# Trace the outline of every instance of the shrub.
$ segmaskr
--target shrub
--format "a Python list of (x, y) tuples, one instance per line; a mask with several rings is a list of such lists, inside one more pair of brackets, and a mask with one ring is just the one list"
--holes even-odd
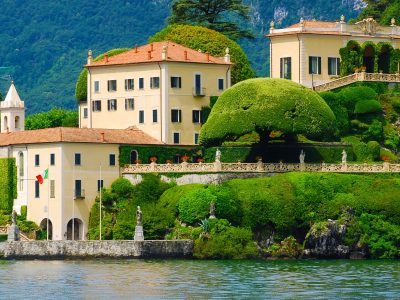
[(24, 205), (22, 206), (21, 207), (21, 213), (20, 215), (23, 220), (26, 220), (27, 216), (27, 207), (28, 206)]
[(371, 100), (375, 100), (379, 99), (377, 94), (373, 89), (369, 87), (358, 86), (356, 87), (348, 87), (344, 88), (338, 92), (338, 95), (340, 103), (345, 107), (346, 107), (349, 112), (353, 112), (355, 109), (356, 103), (360, 101)]
[(362, 101), (358, 101), (355, 105), (354, 114), (358, 114), (373, 113), (380, 112), (382, 109), (380, 102), (375, 100), (360, 100)]
[(17, 178), (15, 158), (0, 158), (0, 211), (4, 211), (7, 214), (11, 214), (14, 200), (17, 198), (17, 186), (16, 188)]
[(216, 202), (217, 198), (207, 189), (198, 189), (200, 190), (195, 190), (188, 193), (180, 199), (178, 206), (180, 219), (184, 222), (191, 224), (207, 217), (208, 217), (211, 202)]
[(380, 159), (383, 161), (397, 161), (398, 159), (398, 157), (389, 150), (387, 149), (381, 148), (380, 153)]
[(384, 145), (389, 148), (395, 150), (397, 150), (400, 146), (400, 131), (395, 129), (395, 127), (391, 125), (388, 125), (383, 128), (384, 141)]
[(220, 144), (228, 140), (234, 140), (243, 135), (255, 131), (260, 135), (260, 140), (265, 142), (269, 137), (271, 131), (278, 130), (286, 134), (302, 134), (312, 138), (327, 138), (335, 132), (336, 126), (335, 116), (329, 107), (318, 94), (294, 82), (283, 79), (258, 78), (244, 81), (237, 84), (223, 92), (214, 106), (207, 121), (202, 127), (199, 138), (201, 143), (207, 146)]
[(367, 144), (368, 149), (370, 154), (374, 161), (375, 160), (379, 160), (380, 156), (380, 150), (381, 148), (378, 142), (374, 141), (369, 141)]
[(392, 97), (390, 98), (393, 109), (398, 113), (400, 113), (400, 97)]
[(370, 126), (369, 126), (367, 131), (363, 134), (363, 140), (368, 141), (372, 140), (379, 141), (383, 140), (383, 128), (382, 123), (377, 120), (374, 120)]
[(181, 25), (175, 24), (167, 27), (157, 33), (149, 39), (149, 43), (161, 41), (172, 41), (195, 50), (201, 49), (203, 53), (207, 52), (216, 57), (224, 57), (226, 48), (230, 49), (231, 60), (234, 64), (231, 74), (232, 83), (234, 84), (241, 81), (255, 76), (247, 57), (245, 53), (237, 43), (220, 33), (204, 27), (187, 25)]
[(340, 98), (339, 98), (337, 93), (334, 93), (330, 91), (326, 92), (324, 92), (320, 93), (320, 95), (325, 101), (331, 109), (336, 117), (336, 121), (338, 129), (340, 134), (342, 134), (346, 133), (349, 129), (349, 118), (348, 113), (346, 107), (342, 106), (340, 103)]
[(138, 204), (149, 202), (154, 202), (158, 201), (160, 197), (167, 189), (171, 187), (171, 185), (162, 181), (157, 175), (153, 174), (144, 174), (142, 182), (136, 185), (134, 190), (133, 195), (136, 200)]
[(118, 199), (128, 199), (132, 198), (133, 190), (134, 192), (134, 187), (129, 180), (128, 180), (124, 178), (117, 178), (111, 185), (111, 191), (117, 195)]
[(78, 127), (79, 123), (78, 118), (78, 111), (70, 111), (62, 109), (54, 108), (49, 111), (39, 113), (32, 115), (28, 116), (25, 121), (25, 126), (26, 130), (31, 130), (47, 128), (60, 127)]

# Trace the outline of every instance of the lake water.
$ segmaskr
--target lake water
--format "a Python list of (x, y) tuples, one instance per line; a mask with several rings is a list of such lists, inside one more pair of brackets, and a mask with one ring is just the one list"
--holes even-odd
[(400, 299), (400, 262), (392, 260), (384, 261), (359, 261), (337, 260), (329, 261), (299, 260), (261, 261), (208, 261), (186, 260), (110, 260), (70, 261), (0, 261), (0, 299), (158, 299), (162, 298), (175, 299), (346, 299)]

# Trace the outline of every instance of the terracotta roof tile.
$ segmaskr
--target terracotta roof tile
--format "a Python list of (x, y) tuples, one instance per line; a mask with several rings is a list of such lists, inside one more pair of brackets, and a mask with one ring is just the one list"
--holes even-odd
[(93, 62), (85, 67), (93, 67), (111, 65), (134, 64), (140, 63), (159, 62), (163, 61), (162, 58), (163, 46), (167, 46), (167, 56), (166, 61), (177, 62), (197, 63), (218, 64), (222, 64), (227, 65), (231, 64), (224, 61), (224, 58), (215, 57), (207, 54), (208, 53), (202, 53), (170, 41), (166, 41), (162, 42), (156, 42), (138, 47), (136, 47), (128, 51), (114, 56), (108, 57), (107, 61), (104, 59), (97, 62)]
[(162, 145), (163, 143), (140, 130), (135, 127), (126, 129), (96, 129), (82, 128), (60, 127), (53, 128), (34, 130), (28, 130), (24, 131), (0, 134), (0, 146), (5, 146), (19, 144), (53, 143), (57, 142), (96, 143), (121, 144), (137, 144), (141, 145), (145, 144), (158, 145)]

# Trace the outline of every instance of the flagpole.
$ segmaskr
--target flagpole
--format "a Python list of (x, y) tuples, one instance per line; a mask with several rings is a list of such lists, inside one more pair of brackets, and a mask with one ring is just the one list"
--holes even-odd
[(102, 168), (100, 163), (100, 180), (99, 184), (100, 190), (100, 213), (99, 224), (100, 228), (99, 233), (99, 239), (101, 242), (102, 238)]
[(49, 209), (50, 197), (50, 187), (49, 170), (49, 164), (47, 169), (48, 171), (47, 176), (48, 174), (48, 189), (47, 206), (47, 241), (49, 241), (49, 213), (50, 207)]

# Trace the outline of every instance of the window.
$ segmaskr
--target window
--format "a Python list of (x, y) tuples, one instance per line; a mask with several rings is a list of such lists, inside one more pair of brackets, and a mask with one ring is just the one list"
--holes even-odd
[(108, 111), (116, 111), (117, 109), (117, 100), (115, 99), (110, 99), (107, 101)]
[(92, 110), (93, 112), (97, 111), (101, 111), (101, 100), (94, 100), (92, 103)]
[(117, 81), (115, 80), (108, 80), (108, 91), (110, 92), (117, 91)]
[(35, 198), (39, 198), (40, 196), (40, 185), (38, 181), (35, 181)]
[(151, 89), (155, 89), (159, 88), (159, 77), (150, 77), (150, 87)]
[(51, 154), (50, 155), (50, 165), (53, 165), (51, 166), (55, 165), (55, 154), (53, 153)]
[(81, 180), (75, 180), (75, 197), (78, 198), (83, 196), (82, 189), (82, 185)]
[(158, 121), (158, 111), (157, 109), (153, 109), (152, 111), (153, 123), (157, 123)]
[(173, 143), (175, 144), (179, 144), (180, 142), (180, 133), (178, 132), (174, 132), (173, 135)]
[(75, 161), (74, 159), (75, 165), (81, 165), (81, 154), (79, 153), (75, 153)]
[(202, 93), (202, 87), (201, 80), (202, 82), (201, 75), (201, 74), (195, 74), (195, 95), (201, 95)]
[(291, 80), (291, 57), (283, 57), (285, 58), (280, 58), (280, 78), (288, 79)]
[(139, 78), (139, 89), (144, 89), (144, 78)]
[(126, 91), (133, 90), (134, 90), (134, 79), (125, 79), (125, 89)]
[(173, 76), (171, 78), (171, 88), (181, 88), (181, 77)]
[(182, 119), (181, 110), (179, 109), (172, 109), (171, 112), (171, 122), (177, 123), (181, 123)]
[(321, 74), (321, 57), (311, 56), (309, 58), (309, 74)]
[(145, 111), (141, 110), (139, 112), (139, 123), (143, 124), (144, 122), (144, 112)]
[(193, 110), (192, 113), (192, 119), (193, 123), (200, 124), (201, 122), (201, 110)]
[(116, 155), (114, 154), (110, 154), (109, 157), (109, 165), (111, 166), (115, 166), (116, 160)]
[(50, 180), (50, 198), (55, 198), (55, 180)]
[(39, 154), (36, 154), (35, 157), (35, 166), (39, 166), (40, 164), (40, 158)]
[(328, 57), (328, 75), (339, 75), (340, 73), (340, 58)]
[(83, 117), (84, 119), (88, 118), (88, 110), (89, 109), (85, 108), (83, 110)]
[(99, 93), (100, 90), (99, 81), (94, 81), (94, 91), (95, 93)]
[(99, 193), (101, 188), (102, 190), (104, 182), (103, 180), (97, 180), (97, 190)]
[(128, 98), (126, 99), (125, 100), (125, 110), (134, 110), (134, 98)]
[(194, 144), (198, 144), (199, 133), (195, 133), (194, 136)]
[(220, 91), (224, 90), (224, 80), (223, 78), (219, 78), (218, 81), (218, 90), (220, 90)]

